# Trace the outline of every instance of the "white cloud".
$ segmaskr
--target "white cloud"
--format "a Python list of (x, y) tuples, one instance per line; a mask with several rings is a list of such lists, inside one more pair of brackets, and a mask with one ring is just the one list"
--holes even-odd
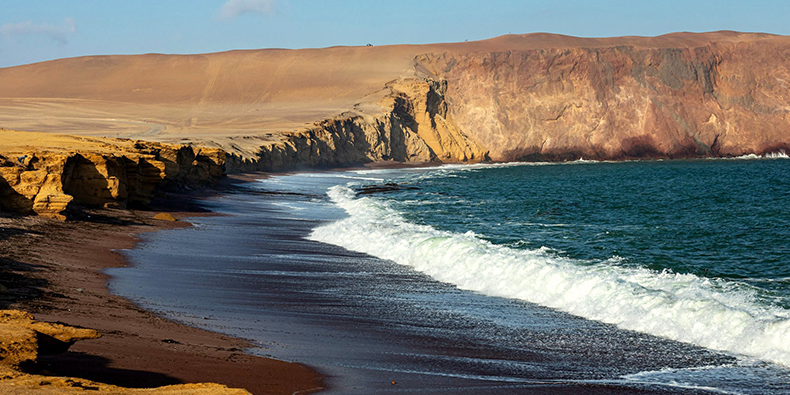
[(263, 15), (269, 15), (273, 13), (275, 6), (275, 0), (228, 0), (222, 6), (219, 13), (219, 18), (225, 20), (230, 20), (247, 13), (255, 13)]
[(70, 35), (76, 32), (76, 26), (73, 18), (66, 18), (61, 25), (54, 25), (47, 23), (42, 23), (36, 24), (31, 21), (27, 21), (18, 23), (8, 23), (0, 26), (0, 36), (40, 35), (47, 37), (62, 44), (66, 44)]

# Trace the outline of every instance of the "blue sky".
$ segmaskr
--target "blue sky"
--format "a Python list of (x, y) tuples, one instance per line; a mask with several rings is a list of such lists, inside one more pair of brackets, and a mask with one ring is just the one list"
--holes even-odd
[(101, 54), (173, 53), (200, 53), (253, 48), (298, 48), (349, 45), (449, 42), (484, 39), (510, 33), (550, 32), (585, 37), (632, 35), (653, 36), (671, 32), (729, 30), (790, 34), (790, 0), (747, 1), (681, 0), (626, 1), (618, 0), (509, 1), (423, 0), (154, 0), (1, 0), (0, 5), (0, 67), (16, 65), (66, 57)]

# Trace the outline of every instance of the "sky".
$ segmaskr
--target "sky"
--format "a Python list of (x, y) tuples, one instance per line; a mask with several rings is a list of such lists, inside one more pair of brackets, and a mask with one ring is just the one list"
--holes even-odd
[(722, 30), (732, 30), (790, 35), (790, 0), (650, 0), (565, 0), (561, 1), (503, 0), (122, 0), (0, 0), (0, 68), (67, 57), (91, 55), (158, 53), (202, 53), (241, 49), (274, 48), (308, 48), (348, 45), (416, 44), (486, 39), (505, 34), (544, 32), (584, 37), (601, 37), (631, 35), (652, 36), (681, 31), (700, 32)]

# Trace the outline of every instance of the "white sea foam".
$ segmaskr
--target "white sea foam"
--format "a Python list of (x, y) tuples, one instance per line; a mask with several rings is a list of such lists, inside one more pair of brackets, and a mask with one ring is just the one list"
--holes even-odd
[(790, 159), (790, 156), (783, 150), (779, 150), (779, 151), (772, 153), (767, 153), (764, 155), (766, 158), (775, 159)]
[[(655, 371), (648, 371), (631, 374), (621, 377), (625, 382), (649, 384), (678, 386), (686, 388), (693, 388), (728, 394), (764, 394), (766, 388), (771, 388), (775, 391), (769, 393), (787, 393), (787, 386), (786, 373), (777, 366), (748, 358), (742, 358), (731, 364), (683, 368), (667, 368)], [(763, 383), (762, 388), (754, 388), (757, 382)], [(718, 388), (726, 382), (726, 389)]]
[(754, 159), (760, 159), (763, 157), (758, 155), (751, 153), (753, 154), (749, 154), (738, 156), (731, 159), (738, 159), (742, 160), (747, 159), (745, 160)]
[[(726, 159), (744, 160), (765, 159), (790, 159), (790, 157), (784, 150), (780, 150), (776, 152), (770, 152), (763, 155), (749, 154), (739, 156), (730, 158), (723, 158)], [(719, 159), (717, 158), (711, 158), (714, 159)]]
[(333, 186), (328, 193), (333, 202), (345, 210), (350, 217), (316, 228), (309, 238), (366, 253), (412, 267), (440, 281), (455, 284), (460, 288), (490, 295), (524, 300), (621, 327), (728, 352), (746, 355), (790, 366), (790, 311), (758, 302), (753, 291), (742, 284), (665, 271), (659, 272), (642, 268), (628, 268), (609, 261), (596, 263), (582, 262), (560, 256), (548, 249), (520, 250), (492, 244), (469, 232), (462, 234), (441, 231), (428, 226), (410, 223), (383, 200), (372, 197), (356, 197), (353, 191), (343, 186)]

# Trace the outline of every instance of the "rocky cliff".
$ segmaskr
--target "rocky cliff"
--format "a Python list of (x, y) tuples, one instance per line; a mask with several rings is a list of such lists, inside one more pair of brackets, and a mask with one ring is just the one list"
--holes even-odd
[(447, 82), (446, 98), (458, 126), (474, 141), (489, 150), (493, 161), (534, 160), (670, 158), (756, 154), (790, 150), (790, 45), (785, 41), (766, 35), (762, 39), (746, 42), (709, 42), (702, 45), (645, 47), (636, 45), (536, 49), (464, 54), (449, 53), (419, 55), (417, 59), (420, 68), (432, 78)]
[[(671, 35), (654, 38), (586, 39), (560, 40), (560, 36), (536, 35), (528, 46), (514, 36), (497, 47), (514, 49), (489, 52), (478, 48), (471, 52), (455, 48), (416, 55), (412, 76), (387, 83), (388, 95), (379, 103), (386, 111), (375, 117), (357, 111), (347, 112), (261, 150), (259, 160), (267, 170), (320, 165), (338, 165), (382, 160), (464, 162), (490, 159), (495, 161), (596, 159), (603, 160), (706, 157), (725, 157), (790, 151), (790, 42), (784, 37), (723, 32), (706, 35)], [(370, 101), (366, 98), (356, 105), (355, 111)]]
[(144, 206), (162, 189), (177, 187), (198, 187), (213, 183), (224, 174), (225, 152), (219, 149), (111, 139), (93, 139), (56, 135), (0, 130), (3, 140), (0, 146), (0, 207), (20, 213), (33, 213), (51, 218), (65, 219), (64, 211), (73, 203), (95, 206), (115, 207)]
[(233, 153), (228, 162), (229, 171), (275, 171), (299, 168), (336, 167), (383, 161), (460, 163), (477, 162), (488, 159), (488, 152), (469, 138), (454, 121), (444, 97), (448, 85), (429, 79), (409, 78), (394, 80), (386, 84), (383, 90), (372, 94), (367, 101), (359, 103), (351, 110), (294, 133), (284, 134), (279, 142), (264, 144), (251, 157)]

